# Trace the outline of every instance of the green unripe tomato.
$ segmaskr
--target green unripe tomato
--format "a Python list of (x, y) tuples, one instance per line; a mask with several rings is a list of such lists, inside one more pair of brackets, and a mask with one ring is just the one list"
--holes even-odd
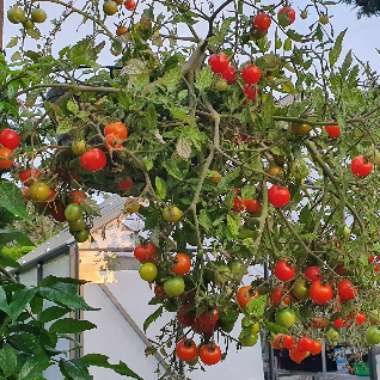
[(322, 14), (319, 18), (319, 22), (323, 25), (325, 25), (329, 24), (330, 20), (328, 15), (326, 14)]
[(47, 18), (47, 14), (46, 13), (43, 9), (39, 8), (36, 8), (32, 10), (31, 14), (31, 18), (33, 22), (37, 23), (41, 23), (45, 22)]
[(162, 212), (163, 219), (168, 222), (172, 222), (175, 223), (179, 221), (182, 218), (183, 214), (182, 210), (175, 206), (167, 206), (169, 207), (165, 207)]
[(153, 263), (148, 262), (143, 264), (142, 264), (139, 270), (140, 277), (144, 280), (148, 282), (152, 282), (157, 278), (158, 272), (157, 266)]
[(20, 8), (22, 7), (15, 6), (11, 8), (10, 8), (7, 13), (7, 17), (10, 22), (14, 24), (17, 24), (22, 23), (26, 21), (26, 17), (24, 9)]
[(75, 232), (79, 232), (86, 229), (86, 226), (87, 228), (85, 221), (82, 219), (84, 218), (79, 218), (79, 219), (69, 222), (69, 225), (70, 231)]
[(74, 155), (79, 156), (86, 152), (87, 150), (86, 142), (83, 140), (74, 140), (72, 143), (72, 144), (71, 148)]
[(276, 313), (275, 319), (276, 323), (287, 328), (289, 328), (293, 326), (296, 322), (297, 318), (295, 312), (289, 308), (285, 308)]
[(375, 345), (380, 344), (380, 328), (376, 326), (370, 326), (367, 331), (366, 334), (367, 343), (370, 345)]
[(235, 261), (232, 261), (228, 264), (230, 269), (233, 280), (240, 282), (245, 274), (247, 273), (246, 266), (245, 268), (244, 264), (237, 260), (233, 260)]
[(50, 187), (44, 182), (40, 181), (36, 181), (30, 186), (29, 190), (29, 194), (31, 199), (36, 202), (44, 202), (48, 200), (50, 195)]
[(239, 342), (240, 342), (242, 346), (249, 347), (253, 346), (257, 343), (258, 339), (258, 335), (256, 334), (249, 334), (249, 335), (244, 332), (242, 332), (239, 336)]
[(164, 282), (164, 288), (165, 292), (168, 297), (177, 297), (184, 293), (185, 289), (185, 283), (183, 278), (178, 276), (170, 278)]
[(64, 213), (65, 217), (68, 222), (74, 222), (82, 218), (82, 209), (79, 205), (72, 203), (65, 208), (65, 209)]
[(103, 10), (104, 12), (107, 16), (111, 16), (117, 13), (118, 9), (118, 5), (112, 0), (106, 0), (103, 5)]
[(335, 343), (339, 341), (340, 337), (340, 335), (338, 331), (332, 328), (331, 328), (327, 331), (326, 336), (327, 340), (331, 343)]
[(84, 229), (74, 234), (74, 236), (77, 242), (81, 243), (87, 241), (89, 237), (89, 231), (86, 229)]
[(302, 278), (298, 278), (295, 282), (294, 284), (293, 293), (295, 297), (299, 300), (303, 300), (307, 298), (309, 293), (308, 287), (306, 285), (306, 281)]
[(223, 79), (219, 79), (215, 82), (214, 86), (215, 90), (219, 92), (223, 92), (227, 91), (227, 90), (229, 86), (227, 81)]

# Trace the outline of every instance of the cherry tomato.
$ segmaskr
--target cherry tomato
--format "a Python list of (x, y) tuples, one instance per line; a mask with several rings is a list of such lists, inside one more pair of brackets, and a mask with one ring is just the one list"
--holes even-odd
[(245, 208), (243, 203), (241, 199), (237, 196), (235, 196), (233, 200), (233, 209), (234, 211), (239, 212), (244, 211)]
[(277, 288), (274, 288), (271, 294), (270, 299), (273, 306), (277, 306), (281, 304), (282, 303), (285, 305), (290, 305), (291, 303), (291, 297), (290, 295), (285, 293), (283, 288), (279, 287), (275, 287)]
[(339, 125), (326, 125), (324, 128), (330, 138), (339, 138), (341, 134), (341, 131)]
[(193, 325), (195, 316), (194, 315), (194, 307), (193, 305), (189, 303), (184, 303), (178, 310), (177, 315), (177, 319), (182, 326), (184, 327), (188, 327)]
[(270, 15), (264, 12), (261, 12), (254, 16), (252, 23), (253, 23), (253, 27), (260, 32), (262, 32), (266, 33), (268, 30), (270, 26), (272, 21)]
[(204, 344), (200, 346), (199, 351), (199, 356), (201, 360), (205, 365), (210, 365), (208, 366), (214, 365), (220, 362), (222, 356), (220, 347), (214, 343), (210, 343), (208, 344)]
[(311, 321), (311, 326), (318, 329), (323, 329), (328, 327), (329, 323), (329, 321), (325, 318), (318, 317), (314, 317)]
[(9, 149), (12, 150), (16, 149), (20, 144), (21, 142), (21, 138), (19, 134), (15, 131), (11, 129), (7, 128), (0, 132), (0, 144), (4, 147)]
[(126, 0), (124, 3), (125, 8), (130, 11), (131, 11), (135, 10), (136, 6), (136, 1), (134, 0)]
[(117, 185), (117, 189), (124, 192), (129, 191), (134, 187), (134, 182), (132, 178), (128, 177), (120, 181)]
[(261, 70), (260, 68), (255, 65), (251, 64), (249, 64), (242, 69), (241, 74), (242, 78), (246, 85), (253, 85), (257, 84), (260, 80), (262, 75)]
[(49, 198), (51, 195), (50, 190), (51, 190), (49, 186), (44, 182), (40, 181), (36, 181), (30, 186), (29, 191), (29, 195), (31, 199), (32, 200), (36, 202), (45, 202), (50, 199)]
[(357, 289), (355, 288), (350, 280), (345, 279), (340, 281), (339, 281), (337, 286), (338, 290), (338, 294), (340, 298), (341, 301), (344, 302), (349, 301), (355, 299), (358, 293)]
[(156, 278), (158, 274), (158, 270), (157, 266), (153, 263), (149, 262), (145, 262), (147, 263), (142, 264), (139, 270), (139, 274), (142, 279), (148, 282), (153, 282)]
[(112, 0), (106, 0), (103, 4), (103, 10), (105, 14), (109, 16), (113, 15), (118, 12), (118, 8), (117, 3)]
[(276, 208), (282, 208), (286, 206), (289, 202), (291, 198), (291, 196), (289, 190), (285, 187), (284, 187), (277, 185), (272, 185), (268, 192), (268, 198), (270, 203)]
[(314, 340), (312, 349), (309, 350), (312, 355), (314, 356), (319, 355), (322, 351), (322, 343), (320, 341), (316, 340)]
[(284, 7), (283, 7), (279, 10), (277, 15), (278, 17), (278, 21), (280, 25), (285, 27), (290, 25), (294, 23), (296, 18), (296, 13), (294, 9), (290, 7), (286, 6)]
[(67, 206), (64, 213), (65, 213), (66, 220), (69, 222), (72, 222), (82, 218), (83, 212), (81, 207), (77, 204), (72, 203), (72, 204), (67, 205)]
[(176, 274), (182, 276), (190, 272), (191, 266), (191, 260), (189, 256), (185, 253), (177, 253), (176, 257), (175, 258), (175, 264), (172, 266), (171, 271)]
[(157, 248), (153, 243), (149, 242), (150, 243), (141, 244), (136, 246), (134, 250), (134, 255), (137, 260), (142, 263), (153, 261), (155, 260), (157, 251)]
[(305, 276), (309, 281), (313, 281), (320, 280), (321, 278), (321, 271), (320, 267), (316, 266), (308, 266), (305, 270), (304, 272)]
[(298, 341), (297, 348), (300, 351), (310, 351), (313, 349), (314, 345), (314, 341), (310, 338), (308, 336), (304, 336)]
[(192, 325), (193, 330), (196, 332), (204, 334), (211, 336), (213, 334), (218, 322), (219, 318), (219, 314), (217, 309), (216, 308), (212, 310), (199, 315), (194, 318), (194, 321)]
[(363, 325), (366, 321), (366, 319), (367, 319), (365, 314), (363, 313), (358, 313), (356, 316), (355, 321), (356, 325), (361, 326), (359, 325)]
[(168, 297), (177, 297), (184, 293), (185, 289), (185, 284), (183, 278), (179, 276), (178, 276), (167, 279), (164, 283), (164, 290)]
[(257, 291), (253, 291), (252, 286), (248, 285), (242, 287), (238, 289), (236, 296), (236, 300), (239, 306), (243, 309), (244, 309), (249, 302), (254, 299), (258, 297), (259, 295)]
[(0, 170), (5, 170), (10, 169), (13, 165), (13, 161), (11, 158), (13, 153), (10, 149), (3, 147), (0, 146)]
[(347, 321), (341, 318), (338, 318), (333, 321), (333, 326), (337, 329), (341, 329), (347, 327)]
[(237, 79), (236, 70), (230, 63), (227, 68), (221, 74), (222, 78), (228, 82), (228, 84), (233, 84), (235, 83)]
[(91, 172), (96, 172), (101, 170), (104, 169), (107, 164), (107, 160), (105, 155), (103, 151), (98, 148), (94, 148), (89, 150), (80, 156), (80, 166), (85, 170)]
[(116, 35), (119, 36), (126, 35), (124, 34), (128, 33), (128, 27), (127, 27), (123, 25), (119, 25), (116, 30)]
[(288, 261), (282, 260), (278, 260), (275, 265), (273, 273), (279, 280), (284, 282), (291, 281), (295, 278), (296, 274), (296, 269), (287, 262)]
[(19, 172), (19, 178), (22, 182), (23, 184), (27, 185), (29, 184), (39, 177), (41, 173), (38, 169), (32, 168), (28, 168)]
[(301, 364), (303, 360), (307, 358), (310, 355), (309, 352), (305, 351), (299, 351), (297, 347), (294, 347), (289, 350), (289, 358), (294, 362), (298, 364)]
[(34, 8), (31, 13), (31, 18), (33, 22), (38, 23), (43, 23), (47, 18), (47, 14), (43, 9), (39, 8)]
[(79, 205), (85, 202), (87, 198), (86, 194), (82, 191), (78, 190), (75, 190), (70, 192), (69, 197), (70, 203), (74, 203), (78, 205)]
[(259, 94), (259, 88), (256, 86), (254, 86), (246, 84), (244, 87), (244, 93), (247, 98), (253, 101), (255, 101), (257, 97)]
[(365, 177), (369, 175), (373, 170), (373, 164), (366, 159), (363, 155), (359, 155), (352, 159), (351, 164), (351, 170), (353, 174), (359, 177)]
[(179, 359), (183, 361), (189, 362), (193, 362), (197, 357), (197, 349), (196, 345), (194, 341), (190, 339), (182, 339), (177, 343), (176, 348), (176, 354)]
[(121, 121), (117, 121), (115, 122), (111, 122), (106, 125), (104, 129), (104, 134), (105, 136), (112, 135), (118, 138), (122, 142), (126, 140), (128, 136), (128, 129), (126, 125), (122, 122)]
[(253, 199), (242, 199), (241, 202), (246, 210), (250, 213), (254, 215), (260, 215), (261, 213), (261, 206), (259, 202), (257, 200)]
[(276, 323), (287, 328), (291, 327), (296, 323), (297, 319), (295, 312), (289, 308), (284, 308), (286, 309), (282, 309), (276, 313), (275, 318)]
[(309, 294), (311, 299), (313, 303), (320, 305), (324, 305), (331, 301), (334, 295), (333, 289), (331, 285), (329, 284), (323, 284), (318, 280), (313, 282), (310, 288)]
[(221, 74), (226, 71), (229, 67), (230, 63), (229, 64), (229, 59), (227, 55), (223, 53), (219, 53), (221, 54), (214, 54), (210, 56), (208, 62), (211, 67), (211, 70), (216, 74)]

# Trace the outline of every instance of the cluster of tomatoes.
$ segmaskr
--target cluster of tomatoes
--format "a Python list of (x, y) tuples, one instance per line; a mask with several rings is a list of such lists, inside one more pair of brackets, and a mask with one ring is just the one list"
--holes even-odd
[(21, 138), (19, 134), (15, 131), (11, 129), (7, 128), (0, 131), (0, 170), (9, 170), (13, 165), (13, 158), (14, 150), (18, 148), (21, 142)]
[(137, 4), (135, 0), (125, 0), (127, 1), (121, 0), (105, 0), (103, 4), (103, 10), (104, 12), (107, 16), (111, 16), (115, 14), (119, 11), (119, 6), (121, 6), (124, 1), (124, 6), (126, 10), (130, 11), (134, 11), (136, 8)]
[(41, 23), (45, 22), (47, 18), (47, 14), (42, 8), (38, 7), (34, 7), (30, 9), (30, 13), (31, 14), (27, 15), (24, 9), (18, 6), (12, 6), (7, 12), (7, 17), (10, 22), (14, 24), (23, 24), (25, 29), (32, 28), (34, 23)]

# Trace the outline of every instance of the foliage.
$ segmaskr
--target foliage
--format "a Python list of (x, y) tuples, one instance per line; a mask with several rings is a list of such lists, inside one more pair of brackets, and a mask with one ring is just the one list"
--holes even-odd
[[(59, 0), (44, 0), (33, 3), (49, 2), (63, 8), (63, 15), (52, 22), (50, 34), (43, 37), (36, 24), (27, 22), (31, 3), (27, 1), (21, 35), (10, 41), (17, 49), (11, 64), (2, 59), (0, 73), (2, 121), (22, 134), (22, 146), (15, 151), (15, 167), (8, 172), (17, 181), (20, 167), (38, 166), (40, 173), (24, 192), (42, 213), (48, 211), (57, 217), (57, 210), (70, 206), (64, 215), (78, 241), (87, 239), (93, 208), (84, 200), (79, 211), (70, 204), (72, 190), (80, 190), (88, 194), (104, 191), (130, 196), (125, 207), (126, 212), (140, 212), (150, 233), (149, 239), (157, 248), (143, 244), (136, 255), (143, 262), (149, 260), (151, 271), (145, 278), (154, 283), (156, 295), (150, 303), (160, 305), (144, 325), (144, 329), (157, 320), (164, 310), (178, 313), (177, 317), (162, 328), (157, 346), (177, 371), (182, 369), (172, 352), (173, 342), (185, 336), (195, 336), (203, 344), (202, 352), (219, 355), (216, 345), (219, 339), (244, 345), (256, 344), (257, 325), (265, 325), (271, 333), (289, 333), (296, 341), (303, 336), (347, 343), (364, 351), (368, 345), (364, 335), (369, 323), (378, 323), (378, 266), (373, 263), (379, 255), (378, 233), (379, 187), (379, 95), (376, 73), (354, 57), (352, 52), (342, 55), (345, 32), (336, 34), (330, 22), (329, 11), (335, 2), (311, 1), (297, 16), (307, 27), (296, 31), (289, 8), (277, 17), (282, 1), (265, 5), (254, 1), (141, 1), (133, 11), (119, 7), (113, 16), (105, 17), (101, 4), (89, 1), (80, 9)], [(51, 53), (60, 29), (75, 14), (83, 15), (83, 23), (92, 23), (93, 32), (65, 47), (55, 55)], [(285, 261), (282, 275), (246, 276), (253, 289), (241, 291), (242, 277), (257, 264), (272, 269), (280, 258)], [(191, 271), (174, 276), (172, 270), (176, 252), (187, 252), (191, 257)], [(326, 286), (314, 280), (302, 282), (304, 269), (311, 265), (318, 266)], [(240, 313), (245, 315), (240, 341), (230, 334)], [(344, 335), (326, 328), (339, 317), (345, 319)], [(24, 37), (29, 36), (40, 42), (34, 51), (23, 48)], [(109, 52), (116, 57), (112, 65), (102, 67), (100, 55)], [(75, 364), (63, 368), (66, 374), (81, 373), (82, 367)], [(128, 31), (117, 37), (110, 24), (128, 27)], [(315, 291), (326, 290), (325, 296), (307, 296), (311, 281)], [(367, 323), (354, 323), (358, 311), (367, 314)], [(342, 289), (341, 279), (350, 280), (351, 288)], [(108, 1), (106, 13), (111, 14), (115, 6)], [(272, 300), (280, 293), (279, 302)]]
[(377, 0), (345, 0), (343, 1), (349, 5), (351, 5), (357, 7), (359, 16), (378, 16), (380, 13), (380, 2)]

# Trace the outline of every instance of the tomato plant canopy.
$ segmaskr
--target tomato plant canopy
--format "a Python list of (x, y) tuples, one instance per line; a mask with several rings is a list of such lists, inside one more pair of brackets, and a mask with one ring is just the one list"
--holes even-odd
[[(21, 171), (25, 200), (34, 204), (37, 211), (67, 222), (78, 242), (87, 240), (94, 208), (86, 195), (109, 192), (128, 196), (124, 212), (142, 214), (150, 237), (136, 246), (135, 257), (142, 262), (141, 277), (154, 287), (156, 295), (150, 303), (160, 305), (144, 324), (147, 329), (165, 310), (178, 315), (162, 329), (156, 346), (175, 340), (178, 358), (191, 366), (216, 365), (223, 357), (218, 338), (248, 346), (256, 344), (259, 328), (264, 327), (275, 347), (287, 348), (296, 362), (321, 351), (320, 340), (327, 339), (332, 345), (343, 341), (364, 351), (379, 337), (379, 217), (379, 97), (377, 74), (350, 51), (342, 56), (345, 31), (335, 31), (330, 19), (332, 2), (312, 1), (302, 9), (285, 2), (228, 1), (122, 1), (87, 2), (80, 9), (61, 0), (25, 1), (25, 7), (16, 2), (8, 12), (8, 20), (20, 26), (20, 35), (11, 38), (10, 47), (18, 47), (10, 62), (1, 57), (1, 119), (5, 136), (0, 158), (0, 167), (18, 182)], [(93, 30), (53, 55), (55, 41), (72, 15), (79, 15)], [(250, 275), (253, 265), (266, 265), (274, 274), (264, 278)], [(49, 2), (63, 13), (53, 21), (41, 10)], [(240, 314), (244, 314), (239, 337), (229, 335)], [(344, 319), (344, 340), (332, 325), (339, 318)], [(29, 37), (38, 40), (38, 48), (29, 51), (24, 43)], [(44, 35), (38, 23), (51, 23), (50, 33)], [(108, 52), (110, 65), (102, 66), (99, 56)], [(183, 363), (172, 360), (173, 368), (181, 370)], [(72, 192), (82, 194), (80, 202), (74, 202)], [(165, 348), (168, 359), (174, 357), (171, 349)]]

